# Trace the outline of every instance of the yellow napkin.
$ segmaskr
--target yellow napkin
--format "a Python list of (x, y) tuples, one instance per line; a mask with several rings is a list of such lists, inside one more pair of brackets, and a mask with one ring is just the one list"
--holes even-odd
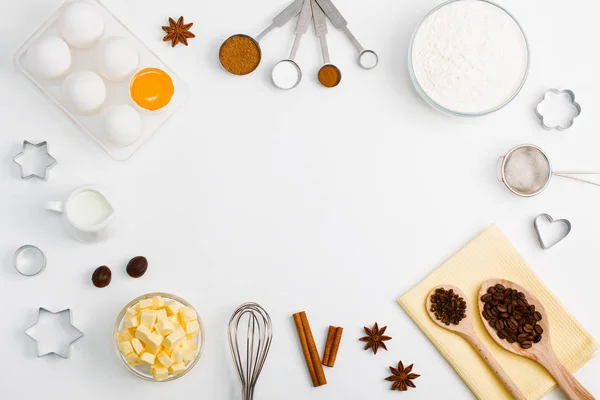
[[(464, 339), (434, 324), (426, 313), (425, 303), (427, 295), (432, 288), (441, 284), (452, 284), (461, 288), (468, 298), (467, 303), (472, 310), (478, 310), (476, 300), (481, 284), (488, 279), (499, 278), (510, 280), (522, 285), (536, 295), (545, 308), (549, 318), (551, 341), (559, 359), (570, 371), (575, 371), (591, 358), (597, 348), (597, 344), (587, 331), (569, 314), (532, 271), (498, 228), (492, 225), (425, 279), (398, 300), (400, 304), (417, 325), (447, 360), (479, 399), (506, 399), (511, 397), (484, 362)], [(527, 398), (537, 400), (556, 386), (555, 382), (545, 369), (532, 361), (508, 352), (497, 345), (486, 331), (480, 318), (474, 318), (475, 328), (478, 335), (504, 368), (508, 374)]]

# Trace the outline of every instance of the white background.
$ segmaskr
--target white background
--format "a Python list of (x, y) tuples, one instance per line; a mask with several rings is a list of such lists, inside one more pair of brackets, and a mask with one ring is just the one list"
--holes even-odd
[[(516, 144), (532, 142), (546, 150), (557, 168), (600, 169), (600, 137), (597, 130), (599, 52), (596, 40), (600, 35), (597, 6), (587, 0), (500, 1), (522, 22), (532, 49), (531, 73), (524, 90), (507, 108), (478, 120), (449, 117), (429, 108), (414, 92), (406, 67), (407, 46), (414, 27), (439, 0), (336, 1), (360, 41), (379, 52), (381, 63), (376, 70), (363, 71), (356, 65), (354, 49), (338, 31), (330, 34), (331, 57), (343, 72), (343, 83), (335, 90), (322, 89), (315, 80), (321, 55), (311, 29), (297, 56), (306, 78), (293, 92), (276, 91), (269, 82), (270, 67), (290, 51), (293, 25), (275, 31), (262, 42), (264, 59), (253, 76), (234, 77), (221, 70), (216, 53), (223, 40), (233, 33), (258, 34), (288, 1), (104, 0), (108, 8), (189, 83), (192, 93), (189, 101), (129, 162), (115, 163), (13, 68), (12, 57), (18, 47), (59, 4), (53, 0), (0, 1), (0, 133), (0, 305), (0, 399), (62, 398), (67, 399), (166, 398), (241, 399), (226, 340), (226, 326), (233, 309), (244, 301), (259, 301), (274, 318), (274, 343), (256, 391), (256, 399), (393, 399), (472, 398), (472, 393), (394, 301), (490, 224), (496, 222), (546, 284), (592, 335), (600, 339), (598, 307), (600, 216), (600, 188), (555, 179), (545, 193), (534, 199), (517, 199), (495, 180), (495, 159)], [(199, 310), (206, 326), (206, 349), (197, 367), (180, 380), (166, 384), (147, 384), (125, 371), (116, 357), (110, 340), (115, 317), (129, 299), (157, 289), (185, 297)], [(58, 217), (43, 210), (44, 201), (65, 197), (72, 188), (89, 183), (105, 185), (119, 198), (122, 229), (113, 239), (98, 245), (79, 244), (65, 235)], [(34, 322), (39, 305), (56, 310), (72, 307), (75, 325), (87, 335), (74, 345), (70, 359), (35, 358), (35, 343), (22, 332)], [(326, 371), (329, 385), (312, 389), (291, 315), (306, 309), (319, 347), (323, 346), (328, 324), (342, 325), (346, 330), (335, 369)], [(543, 132), (532, 109), (548, 87), (572, 88), (584, 111), (567, 132)], [(12, 159), (24, 140), (49, 142), (51, 154), (59, 160), (48, 182), (21, 181)], [(543, 212), (572, 219), (573, 234), (549, 252), (540, 250), (531, 227), (534, 216)], [(15, 249), (26, 242), (40, 246), (49, 258), (45, 274), (31, 279), (18, 276), (10, 262)], [(161, 40), (168, 15), (195, 22), (190, 47), (171, 48)], [(401, 361), (415, 364), (417, 389), (401, 394), (389, 391), (387, 367)], [(389, 325), (389, 351), (374, 355), (361, 350), (362, 325)], [(576, 375), (590, 391), (600, 398), (600, 360), (594, 359)], [(136, 281), (125, 274), (126, 261), (141, 254), (151, 261), (147, 275)], [(114, 280), (108, 288), (96, 289), (89, 280), (98, 265), (111, 266)], [(549, 398), (563, 398), (557, 390)]]

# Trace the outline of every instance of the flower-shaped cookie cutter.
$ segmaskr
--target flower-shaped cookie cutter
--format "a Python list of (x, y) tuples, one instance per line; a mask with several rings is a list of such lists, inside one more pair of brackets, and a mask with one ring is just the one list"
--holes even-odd
[[(573, 91), (567, 89), (563, 90), (553, 89), (546, 90), (541, 101), (536, 105), (535, 112), (541, 122), (542, 127), (546, 130), (550, 130), (555, 129), (561, 131), (568, 129), (573, 125), (575, 118), (581, 114), (581, 107), (575, 100), (575, 95)], [(559, 123), (553, 124), (548, 124), (547, 119), (545, 114), (548, 110), (544, 110), (544, 103), (548, 102), (552, 98), (558, 96), (567, 96), (569, 100), (570, 106), (572, 108), (571, 112), (572, 116), (567, 117), (564, 124)]]

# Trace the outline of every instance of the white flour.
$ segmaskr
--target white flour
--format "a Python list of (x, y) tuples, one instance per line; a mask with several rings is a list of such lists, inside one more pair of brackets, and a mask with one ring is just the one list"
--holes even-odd
[(502, 9), (492, 4), (477, 0), (460, 0), (441, 7), (428, 17), (422, 24), (415, 35), (412, 51), (412, 64), (416, 78), (424, 92), (435, 102), (446, 109), (463, 114), (478, 114), (493, 110), (508, 101), (519, 89), (526, 75), (528, 62), (526, 39), (517, 23)]

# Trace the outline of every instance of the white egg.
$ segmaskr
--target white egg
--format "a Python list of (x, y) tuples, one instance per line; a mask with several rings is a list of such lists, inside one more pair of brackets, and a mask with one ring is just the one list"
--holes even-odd
[(104, 24), (102, 16), (97, 7), (81, 1), (77, 1), (71, 3), (64, 8), (59, 20), (59, 29), (66, 42), (72, 46), (78, 48), (87, 48), (91, 47), (102, 37), (104, 30)]
[(85, 115), (91, 114), (99, 110), (106, 98), (106, 90), (105, 83), (99, 75), (93, 72), (88, 71), (72, 72), (63, 83), (63, 93), (72, 107), (77, 113)]
[(66, 73), (71, 66), (72, 59), (71, 55), (71, 51), (66, 42), (58, 37), (52, 36), (48, 36), (40, 39), (31, 45), (27, 51), (26, 61), (30, 69), (38, 78), (45, 79), (55, 79), (60, 77)]
[(120, 80), (128, 77), (132, 75), (138, 67), (139, 59), (138, 51), (130, 41), (119, 37), (112, 37), (106, 39), (101, 43), (98, 51), (99, 53), (99, 71), (106, 79), (113, 80)]
[(132, 106), (124, 104), (120, 104), (112, 107), (107, 111), (104, 118), (105, 138), (107, 143), (117, 147), (122, 147), (130, 145), (138, 139), (140, 135), (142, 127), (142, 123), (140, 115)]

